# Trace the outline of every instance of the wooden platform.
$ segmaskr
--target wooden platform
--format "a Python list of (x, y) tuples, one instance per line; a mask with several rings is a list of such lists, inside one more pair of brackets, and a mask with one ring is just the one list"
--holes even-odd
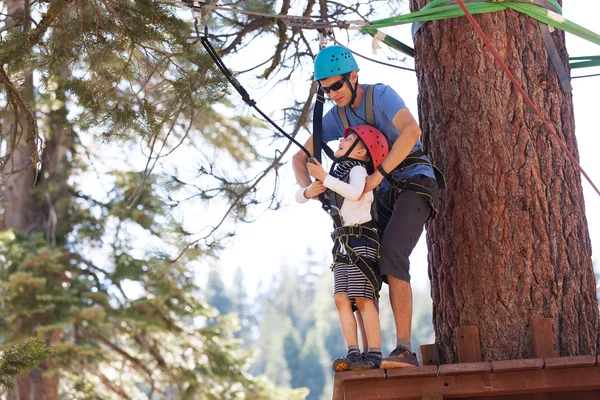
[(421, 346), (419, 353), (424, 366), (418, 367), (386, 370), (382, 369), (357, 372), (338, 372), (334, 376), (333, 400), (418, 400), (468, 399), (541, 400), (600, 400), (600, 355), (587, 355), (567, 357), (556, 357), (552, 336), (552, 321), (548, 319), (532, 320), (532, 351), (536, 358), (486, 362), (480, 362), (481, 358), (478, 328), (473, 326), (457, 328), (456, 333), (459, 363), (440, 365), (436, 345)]
[(532, 359), (451, 364), (410, 368), (356, 372), (340, 372), (335, 374), (334, 393), (334, 400), (354, 400), (439, 399), (551, 399), (600, 399), (600, 379), (599, 356), (575, 356), (543, 359)]

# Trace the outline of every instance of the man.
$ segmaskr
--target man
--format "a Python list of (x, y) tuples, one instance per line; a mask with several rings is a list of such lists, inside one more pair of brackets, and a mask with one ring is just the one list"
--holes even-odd
[[(366, 93), (370, 85), (358, 84), (358, 66), (350, 51), (342, 46), (330, 46), (323, 49), (315, 58), (315, 77), (325, 92), (336, 104), (323, 118), (323, 142), (339, 139), (343, 134), (346, 122), (349, 126), (363, 125), (368, 122), (370, 111), (375, 117), (371, 124), (381, 131), (392, 144), (389, 154), (375, 172), (367, 177), (364, 194), (380, 186), (377, 196), (378, 228), (382, 234), (381, 255), (379, 266), (383, 280), (389, 285), (390, 299), (395, 322), (397, 341), (396, 348), (382, 361), (381, 368), (393, 368), (417, 366), (418, 362), (411, 346), (412, 290), (410, 285), (409, 256), (416, 245), (425, 223), (434, 212), (437, 189), (435, 172), (428, 159), (421, 152), (420, 129), (416, 121), (398, 94), (387, 85), (375, 85), (372, 91), (373, 101), (372, 112), (367, 108)], [(306, 164), (308, 160), (306, 154), (300, 151), (293, 158), (293, 168), (298, 184), (302, 187), (308, 187), (311, 183)], [(312, 137), (304, 146), (313, 154)], [(418, 158), (418, 162), (403, 162), (411, 153), (411, 161)]]

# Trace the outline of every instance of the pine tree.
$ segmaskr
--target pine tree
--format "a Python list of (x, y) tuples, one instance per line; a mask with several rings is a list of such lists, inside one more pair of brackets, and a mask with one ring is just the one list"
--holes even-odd
[(21, 343), (11, 346), (3, 351), (0, 355), (0, 389), (5, 388), (13, 388), (14, 384), (13, 379), (17, 374), (29, 371), (42, 362), (48, 359), (52, 355), (52, 350), (35, 338), (25, 340)]
[(216, 268), (212, 267), (209, 272), (205, 293), (207, 303), (211, 306), (216, 308), (216, 309), (220, 315), (227, 315), (233, 311), (233, 300), (227, 291), (220, 273)]
[(251, 300), (248, 295), (245, 284), (244, 274), (242, 269), (239, 265), (235, 271), (232, 286), (233, 300), (232, 298), (234, 312), (236, 313), (240, 323), (240, 330), (235, 333), (235, 337), (241, 339), (244, 348), (249, 348), (255, 343), (255, 330), (259, 324), (256, 316), (253, 311), (253, 305)]
[[(193, 295), (197, 292), (189, 262), (215, 254), (219, 238), (218, 234), (194, 235), (177, 218), (185, 199), (196, 198), (206, 202), (219, 196), (232, 204), (230, 215), (243, 219), (248, 205), (256, 203), (248, 178), (227, 174), (212, 161), (218, 154), (226, 164), (249, 166), (258, 156), (251, 143), (254, 122), (242, 116), (231, 118), (216, 109), (228, 87), (205, 54), (187, 41), (193, 26), (175, 14), (173, 7), (150, 1), (80, 1), (31, 2), (14, 0), (7, 2), (10, 11), (0, 45), (1, 116), (4, 141), (0, 147), (1, 199), (0, 227), (1, 335), (6, 344), (14, 344), (33, 334), (50, 345), (55, 355), (33, 373), (19, 376), (18, 398), (57, 399), (59, 395), (69, 398), (101, 396), (107, 398), (176, 394), (180, 398), (221, 398), (243, 394), (268, 398), (270, 384), (247, 375), (245, 361), (227, 325), (199, 328), (189, 325), (190, 318), (205, 319), (209, 309)], [(195, 175), (174, 170), (169, 174), (157, 166), (184, 142), (198, 150)], [(140, 167), (133, 155), (139, 146), (147, 159)]]
[[(277, 188), (277, 169), (289, 145), (272, 157), (259, 156), (254, 146), (259, 129), (254, 119), (228, 111), (227, 84), (200, 47), (188, 41), (192, 27), (172, 6), (149, 0), (59, 0), (51, 2), (8, 0), (6, 17), (0, 35), (0, 117), (3, 122), (0, 149), (0, 218), (2, 337), (9, 344), (34, 334), (51, 345), (55, 356), (32, 374), (19, 376), (19, 398), (58, 399), (59, 393), (68, 398), (117, 397), (176, 393), (181, 398), (233, 396), (242, 393), (267, 395), (271, 385), (247, 376), (231, 338), (231, 326), (223, 325), (196, 329), (188, 324), (191, 319), (207, 320), (208, 308), (195, 297), (197, 290), (189, 265), (200, 257), (214, 256), (227, 233), (226, 220), (248, 221), (255, 206), (279, 207), (275, 195), (260, 196), (258, 188), (268, 182)], [(288, 28), (282, 20), (240, 15), (225, 17), (212, 13), (208, 21), (215, 32), (211, 37), (223, 57), (246, 45), (256, 34), (269, 35), (280, 43), (261, 76), (267, 78), (296, 69), (301, 56), (312, 53), (301, 30)], [(306, 124), (315, 91), (313, 86), (304, 104), (294, 103), (284, 110), (286, 121), (292, 121), (294, 135)], [(194, 213), (207, 229), (182, 223), (191, 199), (205, 205), (218, 200), (227, 205), (220, 215), (194, 204)], [(243, 3), (245, 8), (274, 13), (277, 1)], [(354, 10), (334, 2), (321, 14), (342, 17)], [(184, 166), (165, 162), (183, 149)], [(310, 1), (302, 11), (310, 16), (317, 3)], [(283, 1), (281, 13), (292, 13), (289, 1)], [(262, 63), (247, 68), (254, 72)]]

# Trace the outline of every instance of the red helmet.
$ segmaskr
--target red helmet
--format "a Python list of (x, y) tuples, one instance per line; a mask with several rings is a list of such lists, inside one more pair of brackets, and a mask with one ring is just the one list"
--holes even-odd
[(344, 139), (351, 133), (356, 133), (365, 145), (370, 155), (373, 165), (375, 171), (389, 153), (389, 147), (388, 140), (382, 132), (375, 128), (369, 125), (358, 125), (360, 126), (347, 127), (344, 131)]

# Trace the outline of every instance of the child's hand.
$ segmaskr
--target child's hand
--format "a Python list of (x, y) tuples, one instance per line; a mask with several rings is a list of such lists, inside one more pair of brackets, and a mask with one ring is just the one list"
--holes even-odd
[(310, 176), (322, 182), (324, 181), (327, 175), (322, 166), (317, 160), (313, 158), (312, 160), (307, 163), (307, 166)]
[(323, 193), (326, 189), (322, 183), (322, 182), (318, 181), (314, 181), (309, 187), (305, 189), (304, 193), (304, 197), (308, 199), (317, 197), (319, 194)]

